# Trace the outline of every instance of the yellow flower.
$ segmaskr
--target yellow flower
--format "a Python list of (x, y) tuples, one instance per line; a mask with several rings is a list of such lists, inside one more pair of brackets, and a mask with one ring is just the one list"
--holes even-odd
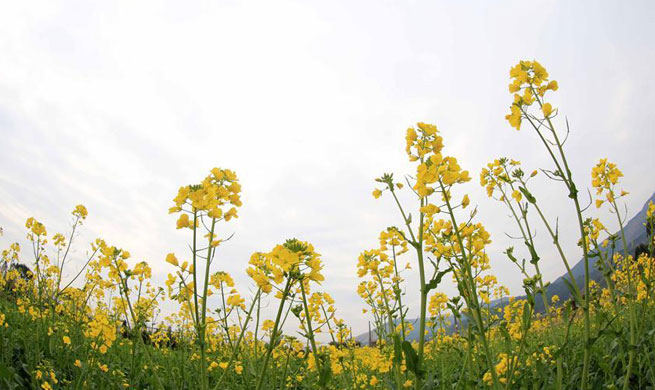
[(461, 203), (463, 208), (465, 208), (470, 204), (470, 200), (468, 196), (468, 194), (465, 194), (463, 198), (462, 203)]
[[(27, 219), (26, 224), (26, 228), (30, 229), (32, 235), (36, 235), (37, 237), (41, 236), (45, 236), (47, 235), (47, 231), (44, 225), (33, 218), (31, 217)], [(28, 239), (29, 238), (33, 237), (28, 235)]]
[(75, 216), (81, 219), (85, 219), (86, 218), (88, 214), (87, 210), (85, 206), (80, 204), (76, 206), (74, 211), (71, 213)]
[(542, 111), (545, 117), (549, 117), (551, 114), (553, 110), (553, 109), (550, 103), (545, 103), (542, 107)]
[(178, 260), (174, 254), (173, 253), (169, 253), (166, 257), (166, 262), (167, 262), (175, 266), (177, 266), (179, 265)]
[(380, 197), (382, 193), (382, 191), (378, 189), (375, 189), (372, 194), (375, 199), (381, 198)]
[(512, 93), (518, 92), (520, 90), (521, 84), (519, 80), (515, 80), (515, 81), (509, 84), (509, 92)]
[(80, 360), (78, 359), (76, 359), (74, 363), (75, 366), (78, 367), (82, 367), (82, 364)]
[(245, 308), (244, 304), (245, 300), (238, 294), (233, 294), (235, 295), (230, 295), (227, 299), (227, 305), (231, 307), (238, 306)]
[(512, 194), (512, 198), (513, 198), (518, 202), (520, 202), (522, 199), (522, 195), (520, 191), (518, 190), (514, 190)]
[(224, 214), (223, 213), (222, 209), (218, 208), (213, 209), (209, 211), (208, 215), (213, 218), (222, 218), (220, 217)]
[(429, 217), (430, 217), (440, 212), (440, 208), (439, 207), (431, 203), (421, 207), (419, 211), (425, 214)]
[(225, 221), (228, 221), (232, 219), (233, 218), (238, 218), (237, 211), (238, 210), (234, 207), (232, 207), (228, 212), (224, 214), (224, 217)]
[(189, 217), (187, 214), (183, 213), (183, 215), (182, 213), (177, 221), (177, 229), (185, 228), (190, 226), (190, 222)]
[(274, 327), (274, 321), (270, 320), (264, 320), (261, 327), (262, 329), (262, 331), (266, 332), (270, 330)]
[(53, 244), (58, 247), (64, 247), (65, 245), (65, 238), (62, 234), (58, 233), (53, 236)]
[(522, 98), (523, 103), (526, 105), (531, 105), (534, 101), (534, 97), (532, 93), (531, 89), (525, 89), (524, 94)]
[(509, 121), (510, 125), (518, 130), (520, 130), (522, 115), (521, 111), (519, 107), (513, 104), (510, 108), (511, 113), (505, 116), (505, 119)]
[(70, 345), (71, 343), (71, 339), (67, 336), (63, 336), (63, 343), (67, 345)]
[(378, 384), (379, 382), (379, 380), (375, 377), (377, 376), (372, 376), (369, 383), (371, 385), (369, 386), (374, 386)]

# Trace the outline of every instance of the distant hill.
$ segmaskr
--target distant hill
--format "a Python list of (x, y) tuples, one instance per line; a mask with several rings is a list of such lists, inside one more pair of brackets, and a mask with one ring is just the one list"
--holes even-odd
[[(646, 243), (648, 239), (646, 230), (643, 224), (646, 218), (646, 212), (650, 201), (655, 202), (655, 192), (645, 203), (641, 210), (625, 225), (624, 229), (628, 246), (628, 253), (632, 254), (637, 246)], [(547, 295), (549, 299), (556, 294), (562, 301), (568, 300), (571, 296), (564, 279), (568, 279), (568, 273), (565, 273), (550, 284), (547, 289)], [(571, 269), (574, 278), (579, 285), (584, 284), (584, 259), (580, 259)], [(598, 258), (591, 258), (589, 263), (590, 275), (590, 279), (595, 281), (600, 284), (604, 284), (602, 274), (596, 269), (595, 264)], [(407, 339), (418, 340), (418, 319), (407, 319), (406, 321), (413, 324), (415, 329), (411, 333)], [(543, 301), (539, 295), (535, 299), (535, 310), (542, 313), (544, 309)], [(363, 344), (369, 343), (369, 333), (366, 332), (356, 337), (356, 340)], [(507, 297), (502, 300), (495, 300), (491, 302), (492, 307), (504, 306), (507, 301)], [(616, 242), (615, 252), (623, 253), (624, 251), (622, 240), (618, 239)], [(370, 340), (377, 341), (377, 336), (373, 328)], [(518, 299), (525, 298), (525, 296), (519, 296)]]

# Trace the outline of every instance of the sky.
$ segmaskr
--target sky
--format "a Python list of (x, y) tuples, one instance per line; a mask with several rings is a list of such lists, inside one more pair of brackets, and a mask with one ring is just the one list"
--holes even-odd
[[(648, 1), (618, 2), (602, 1), (424, 1), (136, 1), (19, 1), (0, 4), (0, 204), (1, 248), (15, 241), (25, 244), (25, 220), (32, 216), (45, 223), (50, 234), (69, 231), (75, 204), (85, 204), (90, 214), (73, 246), (72, 263), (63, 276), (72, 277), (82, 263), (91, 241), (97, 237), (131, 252), (135, 261), (146, 260), (152, 266), (155, 282), (162, 285), (172, 267), (163, 260), (169, 251), (188, 258), (189, 231), (175, 230), (176, 216), (167, 213), (180, 186), (202, 181), (212, 167), (232, 168), (241, 180), (243, 205), (238, 218), (224, 225), (221, 234), (235, 236), (218, 250), (215, 268), (232, 274), (242, 295), (249, 296), (253, 285), (244, 271), (254, 251), (266, 251), (292, 237), (311, 242), (323, 258), (325, 279), (320, 288), (335, 297), (338, 314), (358, 333), (368, 328), (362, 300), (356, 295), (358, 253), (377, 247), (379, 231), (403, 223), (390, 198), (373, 199), (374, 179), (389, 171), (400, 177), (416, 171), (404, 153), (405, 130), (419, 121), (437, 124), (445, 141), (444, 153), (457, 157), (474, 179), (457, 190), (468, 193), (493, 241), (488, 250), (494, 272), (513, 294), (521, 294), (521, 275), (502, 253), (509, 246), (521, 246), (507, 236), (518, 233), (502, 204), (487, 197), (477, 180), (481, 168), (496, 157), (506, 156), (523, 161), (524, 170), (552, 167), (545, 150), (528, 127), (517, 133), (504, 119), (512, 99), (507, 89), (510, 67), (522, 59), (539, 60), (561, 87), (550, 100), (560, 113), (558, 127), (566, 116), (572, 128), (566, 149), (577, 186), (589, 188), (591, 166), (606, 156), (625, 172), (621, 187), (631, 193), (624, 201), (629, 215), (636, 213), (655, 189), (654, 158), (655, 86), (655, 4)], [(534, 191), (553, 223), (557, 217), (565, 251), (578, 259), (576, 220), (562, 185), (539, 175), (534, 180)], [(565, 271), (543, 229), (537, 225), (536, 238), (545, 280), (555, 279)], [(405, 255), (415, 268), (405, 275), (410, 316), (416, 315), (419, 301), (416, 259)], [(612, 214), (591, 207), (585, 215), (601, 218), (612, 231), (618, 227)], [(457, 290), (446, 282), (438, 289), (451, 295)], [(410, 211), (415, 203), (408, 195), (402, 198)], [(25, 249), (22, 261), (32, 261)]]

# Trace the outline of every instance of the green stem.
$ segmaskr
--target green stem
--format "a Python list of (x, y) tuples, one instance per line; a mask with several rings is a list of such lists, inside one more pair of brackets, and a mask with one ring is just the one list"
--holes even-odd
[(291, 277), (288, 276), (286, 285), (283, 291), (274, 326), (273, 328), (266, 355), (264, 359), (263, 366), (259, 375), (258, 381), (256, 386), (256, 390), (261, 390), (263, 383), (265, 374), (267, 370), (268, 363), (277, 337), (278, 328), (279, 324), (282, 314), (285, 300), (288, 294), (291, 287)]
[[(304, 286), (304, 282), (302, 279), (300, 282), (300, 288), (302, 296), (302, 300), (305, 313), (305, 318), (307, 323), (307, 327), (308, 335), (315, 361), (317, 369), (319, 373), (319, 377), (323, 376), (322, 371), (321, 362), (319, 358), (318, 350), (316, 344), (311, 321), (311, 315), (308, 308), (307, 300)], [(320, 381), (322, 382), (321, 388), (325, 388), (326, 385), (324, 381)]]
[[(393, 319), (391, 310), (388, 299), (386, 290), (385, 290), (383, 281), (379, 273), (376, 270), (376, 275), (378, 279), (383, 297), (383, 301), (385, 308), (387, 312), (387, 316), (389, 325), (389, 330), (390, 334), (395, 335), (395, 325)], [(395, 358), (393, 367), (394, 371), (394, 377), (396, 384), (397, 389), (400, 390), (402, 385), (401, 382), (400, 368), (396, 363), (395, 365)]]
[[(562, 146), (549, 116), (545, 118), (548, 124), (548, 128), (553, 136), (563, 165), (565, 170), (562, 169), (550, 146), (539, 129), (521, 107), (521, 110), (534, 128), (544, 144), (557, 168), (557, 171), (567, 187), (569, 191), (569, 197), (573, 199), (576, 211), (582, 244), (585, 275), (585, 283), (584, 287), (585, 297), (582, 301), (584, 313), (584, 345), (583, 366), (582, 381), (581, 386), (582, 390), (587, 390), (590, 365), (591, 351), (591, 347), (590, 343), (591, 335), (589, 295), (589, 283), (590, 283), (588, 250), (586, 242), (581, 208), (579, 203), (577, 190), (573, 181), (571, 172), (568, 165)], [(534, 89), (531, 85), (530, 87), (540, 108), (543, 108), (543, 104), (537, 93), (535, 93)]]
[(394, 264), (394, 270), (396, 279), (395, 286), (397, 293), (395, 294), (398, 301), (398, 309), (400, 313), (401, 329), (402, 332), (401, 337), (401, 341), (405, 342), (405, 323), (404, 325), (405, 315), (403, 310), (402, 299), (402, 292), (400, 288), (400, 278), (396, 259), (396, 255), (395, 246), (392, 246), (392, 253)]
[[(405, 222), (412, 240), (412, 243), (417, 253), (419, 267), (420, 287), (420, 309), (419, 332), (418, 358), (417, 371), (421, 370), (424, 357), (425, 331), (426, 322), (427, 298), (425, 271), (423, 253), (423, 241), (424, 219), (424, 213), (420, 212), (419, 217), (418, 241), (411, 228), (410, 222), (405, 213), (397, 197), (393, 188), (393, 183), (388, 183), (389, 188)], [(418, 390), (422, 387), (421, 378), (417, 374), (416, 381), (416, 389)], [(425, 199), (421, 197), (420, 202), (421, 209), (425, 204)], [(423, 163), (423, 158), (420, 162)]]
[[(505, 192), (498, 182), (495, 180), (497, 188), (501, 191), (505, 203), (509, 208), (517, 224), (524, 239), (525, 244), (531, 247), (530, 253), (536, 253), (533, 239), (530, 230), (526, 214), (527, 210), (523, 210), (520, 203), (517, 200), (517, 204), (521, 212), (521, 218), (519, 218), (512, 205), (508, 199)], [(550, 307), (547, 296), (546, 291), (544, 287), (542, 278), (537, 259), (532, 259), (532, 262), (539, 277), (538, 281), (541, 292), (542, 299), (547, 313), (550, 314)], [(513, 186), (510, 182), (510, 188), (514, 190)], [(509, 175), (506, 169), (504, 170), (509, 178)], [(522, 219), (525, 226), (525, 230), (521, 221)]]
[[(214, 237), (214, 231), (217, 219), (213, 218), (208, 240), (209, 244), (207, 249), (207, 253), (203, 288), (201, 316), (198, 327), (199, 331), (199, 338), (201, 351), (201, 373), (202, 389), (208, 389), (208, 375), (206, 367), (206, 314), (207, 298), (209, 281), (210, 267), (212, 259), (212, 247), (211, 243)], [(196, 273), (195, 266), (195, 259), (194, 262), (194, 277)], [(195, 240), (195, 229), (194, 231), (194, 242)]]

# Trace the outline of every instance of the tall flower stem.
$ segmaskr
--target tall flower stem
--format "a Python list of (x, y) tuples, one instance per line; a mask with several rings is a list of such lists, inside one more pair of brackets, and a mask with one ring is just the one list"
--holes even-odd
[(480, 337), (487, 362), (488, 369), (491, 372), (494, 388), (499, 389), (500, 385), (499, 378), (494, 366), (487, 336), (485, 330), (477, 291), (476, 290), (475, 283), (470, 264), (470, 260), (467, 256), (462, 236), (459, 229), (454, 215), (454, 211), (450, 203), (449, 195), (441, 179), (439, 179), (439, 184), (444, 197), (445, 202), (460, 250), (461, 250), (463, 275), (465, 279), (465, 285), (468, 289), (468, 305), (471, 310)]
[[(202, 372), (201, 374), (203, 389), (208, 389), (208, 375), (206, 369), (206, 313), (209, 279), (210, 269), (212, 258), (212, 251), (213, 247), (211, 244), (214, 237), (214, 232), (216, 223), (216, 219), (212, 218), (212, 222), (208, 240), (209, 242), (206, 259), (204, 281), (203, 285), (202, 302), (201, 316), (198, 327), (199, 331), (199, 337), (201, 352), (201, 366)], [(194, 270), (194, 276), (195, 274), (195, 268)]]
[[(575, 207), (581, 239), (585, 274), (584, 279), (584, 296), (581, 301), (584, 314), (584, 341), (583, 364), (583, 370), (581, 382), (581, 390), (588, 390), (588, 385), (591, 351), (591, 343), (590, 296), (590, 285), (589, 256), (587, 244), (585, 238), (584, 224), (578, 196), (578, 191), (572, 178), (572, 174), (569, 168), (567, 160), (563, 150), (563, 146), (556, 132), (549, 116), (546, 116), (547, 127), (554, 139), (554, 144), (561, 160), (561, 164), (553, 151), (549, 142), (543, 135), (540, 129), (522, 107), (521, 109), (524, 115), (535, 130), (551, 157), (556, 167), (556, 173), (565, 184), (569, 192), (569, 196), (573, 201)], [(543, 110), (543, 103), (532, 86), (530, 87), (540, 108)], [(572, 279), (572, 284), (576, 284), (575, 279)]]
[[(305, 289), (303, 281), (300, 281), (300, 287), (302, 299), (303, 306), (305, 314), (305, 318), (307, 323), (307, 329), (308, 337), (310, 342), (316, 365), (320, 377), (322, 377), (322, 369), (321, 362), (319, 357), (318, 350), (315, 340), (313, 329), (311, 321), (311, 315), (309, 311)], [(324, 381), (321, 381), (321, 387), (325, 388), (326, 384)]]
[[(418, 356), (418, 371), (422, 368), (424, 356), (425, 333), (426, 323), (427, 301), (427, 296), (425, 272), (423, 249), (424, 213), (422, 212), (419, 213), (419, 222), (418, 239), (414, 234), (409, 220), (396, 195), (393, 186), (392, 182), (387, 183), (397, 205), (410, 235), (411, 239), (411, 244), (416, 250), (419, 267), (420, 289), (420, 308), (419, 331)], [(421, 379), (417, 374), (416, 383), (416, 389), (421, 389)], [(426, 202), (424, 198), (420, 198), (420, 207), (422, 208)]]
[(258, 380), (256, 387), (256, 390), (261, 390), (268, 365), (276, 340), (278, 336), (278, 329), (283, 311), (285, 301), (289, 293), (291, 286), (291, 278), (287, 278), (287, 282), (281, 296), (280, 302), (276, 318), (267, 350), (267, 352), (263, 362), (263, 364)]

